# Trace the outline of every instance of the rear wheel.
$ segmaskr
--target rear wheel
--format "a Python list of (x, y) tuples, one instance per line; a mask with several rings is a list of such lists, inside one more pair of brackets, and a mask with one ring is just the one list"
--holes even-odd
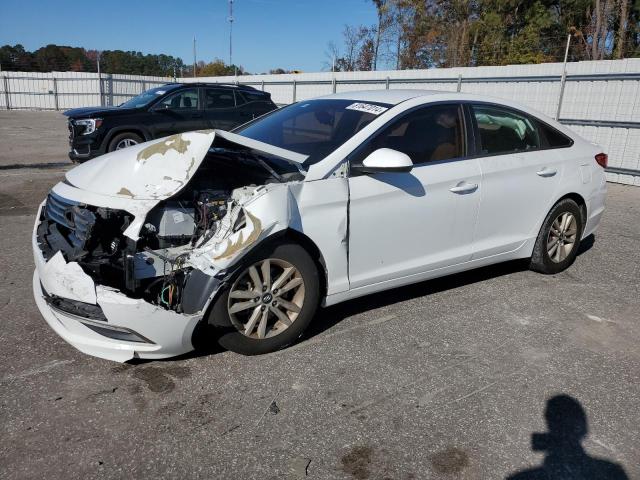
[(134, 133), (130, 132), (124, 132), (114, 136), (114, 137), (110, 142), (108, 147), (108, 151), (111, 152), (116, 150), (120, 150), (143, 142), (143, 139), (138, 135)]
[(539, 233), (533, 252), (530, 265), (532, 270), (547, 274), (559, 273), (569, 267), (575, 259), (584, 227), (581, 210), (575, 201), (567, 198), (557, 203), (549, 213)]
[(319, 282), (317, 269), (309, 254), (300, 246), (294, 243), (260, 248), (245, 264), (229, 283), (229, 287), (218, 297), (210, 313), (209, 323), (221, 329), (218, 342), (223, 348), (246, 355), (262, 354), (274, 351), (289, 345), (299, 338), (309, 325), (317, 308), (319, 293)]

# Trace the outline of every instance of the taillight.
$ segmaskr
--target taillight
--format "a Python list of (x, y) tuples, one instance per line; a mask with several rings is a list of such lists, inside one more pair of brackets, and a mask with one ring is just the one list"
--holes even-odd
[(595, 155), (595, 159), (598, 164), (602, 167), (607, 169), (608, 161), (608, 155), (604, 153), (599, 153)]

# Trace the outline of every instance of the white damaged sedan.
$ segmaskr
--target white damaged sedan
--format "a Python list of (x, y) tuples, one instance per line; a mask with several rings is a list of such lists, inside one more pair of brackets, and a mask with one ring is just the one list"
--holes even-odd
[(40, 206), (33, 232), (34, 271), (33, 287), (36, 304), (50, 327), (69, 343), (85, 353), (117, 361), (164, 358), (191, 352), (198, 327), (211, 325), (221, 346), (246, 355), (270, 352), (295, 342), (310, 324), (319, 305), (329, 305), (392, 288), (511, 259), (529, 258), (531, 269), (548, 274), (562, 271), (574, 261), (581, 240), (595, 231), (604, 210), (606, 154), (555, 121), (514, 103), (465, 94), (411, 90), (385, 90), (343, 93), (293, 104), (246, 124), (231, 133), (214, 130), (182, 133), (107, 154), (71, 169)]

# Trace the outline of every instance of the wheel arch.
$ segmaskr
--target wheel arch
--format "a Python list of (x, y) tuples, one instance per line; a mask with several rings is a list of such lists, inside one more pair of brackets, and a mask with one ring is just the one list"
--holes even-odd
[(300, 246), (309, 254), (317, 269), (320, 290), (319, 295), (320, 304), (322, 304), (326, 296), (328, 285), (328, 277), (324, 258), (320, 250), (314, 241), (302, 232), (288, 228), (273, 233), (252, 246), (245, 254), (226, 271), (224, 277), (213, 282), (207, 287), (210, 289), (208, 297), (202, 310), (202, 317), (192, 332), (191, 339), (192, 344), (196, 349), (202, 347), (202, 339), (207, 336), (206, 331), (212, 309), (217, 299), (233, 276), (246, 265), (251, 252), (270, 244), (277, 244), (285, 241), (289, 241)]
[(123, 133), (131, 133), (135, 134), (139, 136), (145, 141), (151, 140), (152, 138), (148, 131), (144, 128), (140, 126), (123, 126), (119, 127), (112, 128), (106, 136), (103, 142), (103, 147), (106, 152), (110, 143), (116, 135)]
[(271, 244), (278, 244), (287, 241), (300, 245), (309, 255), (316, 266), (318, 274), (320, 290), (319, 294), (320, 302), (322, 302), (326, 296), (328, 285), (328, 278), (324, 258), (320, 250), (312, 239), (300, 231), (289, 228), (275, 232), (255, 244), (230, 267), (224, 272), (224, 276), (207, 286), (209, 289), (203, 311), (203, 318), (207, 318), (210, 309), (222, 291), (226, 283), (240, 270), (247, 265), (248, 259), (251, 259), (251, 252), (259, 249)]
[(581, 214), (583, 223), (585, 226), (588, 218), (587, 204), (583, 196), (576, 192), (572, 192), (566, 194), (555, 201), (549, 210), (550, 211), (556, 204), (565, 199), (569, 199), (573, 200), (577, 204), (580, 209)]
[(283, 240), (288, 240), (301, 246), (309, 254), (317, 268), (320, 287), (319, 297), (321, 302), (325, 299), (328, 286), (328, 279), (325, 260), (319, 248), (313, 240), (301, 231), (289, 228), (278, 231), (267, 237), (257, 244), (251, 249), (259, 248), (269, 243), (275, 242), (282, 243)]

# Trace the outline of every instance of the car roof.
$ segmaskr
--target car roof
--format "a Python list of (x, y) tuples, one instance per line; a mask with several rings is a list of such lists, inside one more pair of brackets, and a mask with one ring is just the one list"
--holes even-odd
[(425, 96), (429, 96), (446, 93), (453, 93), (451, 92), (433, 90), (413, 89), (397, 89), (381, 90), (373, 90), (351, 91), (336, 93), (318, 98), (325, 99), (333, 99), (350, 100), (368, 102), (375, 102), (396, 105), (407, 100), (417, 97)]
[[(171, 82), (166, 84), (168, 86), (186, 86), (188, 87), (197, 86), (220, 87), (225, 88), (232, 88), (242, 90), (248, 90), (253, 92), (264, 93), (251, 86), (238, 84), (209, 82)], [(264, 92), (265, 94), (268, 92)]]

